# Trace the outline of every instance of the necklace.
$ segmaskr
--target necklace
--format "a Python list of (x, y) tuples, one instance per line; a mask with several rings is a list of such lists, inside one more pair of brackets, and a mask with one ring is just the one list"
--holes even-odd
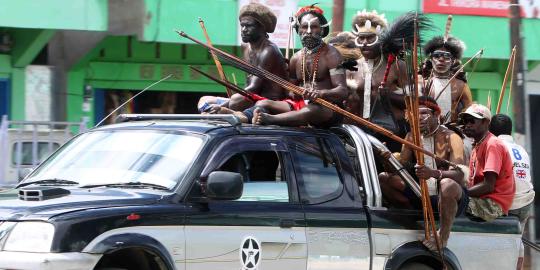
[(474, 143), (474, 147), (476, 148), (477, 146), (481, 144), (488, 135), (489, 133), (486, 132), (486, 133), (479, 141)]
[(439, 124), (436, 129), (432, 132), (428, 134), (424, 135), (424, 137), (430, 137), (436, 133), (439, 129), (441, 127)]
[(378, 70), (378, 69), (381, 65), (383, 61), (383, 56), (381, 55), (377, 64), (371, 71), (372, 73)]
[[(309, 87), (309, 89), (313, 89), (315, 85), (316, 78), (320, 56), (320, 55), (322, 51), (322, 45), (325, 43), (321, 43), (321, 45), (317, 51), (317, 53), (314, 59), (313, 60), (312, 69), (313, 71), (309, 73), (308, 81), (311, 81)], [(302, 75), (304, 86), (305, 87), (307, 86), (306, 77), (306, 54), (311, 54), (312, 50), (310, 51), (306, 49), (308, 48), (304, 48), (304, 52), (302, 58)]]
[(309, 49), (305, 48), (305, 49), (308, 55), (309, 54), (317, 53), (322, 46), (323, 44), (321, 41), (321, 43), (312, 49)]
[(433, 77), (440, 79), (448, 79), (452, 76), (448, 75), (435, 75), (435, 73)]

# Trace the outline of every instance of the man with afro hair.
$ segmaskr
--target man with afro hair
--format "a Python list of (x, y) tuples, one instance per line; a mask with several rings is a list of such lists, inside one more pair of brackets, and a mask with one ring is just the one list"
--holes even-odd
[[(253, 65), (269, 71), (274, 74), (282, 78), (287, 78), (287, 73), (285, 60), (277, 45), (270, 41), (267, 33), (272, 33), (275, 29), (277, 21), (276, 15), (266, 6), (256, 3), (251, 3), (242, 7), (239, 13), (239, 17), (241, 36), (242, 41), (247, 44), (246, 50), (244, 52), (244, 59)], [(254, 102), (245, 98), (239, 94), (235, 94), (229, 99), (219, 97), (207, 96), (202, 97), (199, 102), (198, 107), (200, 112), (225, 113), (232, 111), (241, 111), (253, 106)], [(282, 100), (287, 96), (287, 92), (282, 88), (276, 84), (270, 82), (249, 73), (246, 77), (246, 91), (270, 100)]]

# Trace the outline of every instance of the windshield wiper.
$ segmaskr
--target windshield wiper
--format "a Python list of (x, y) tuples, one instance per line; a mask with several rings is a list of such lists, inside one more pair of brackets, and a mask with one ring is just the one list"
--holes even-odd
[(70, 180), (54, 178), (50, 178), (52, 179), (45, 179), (28, 182), (22, 183), (16, 186), (15, 188), (19, 188), (30, 185), (35, 184), (51, 184), (70, 185), (75, 185), (79, 184), (78, 182)]
[(169, 190), (169, 188), (165, 186), (156, 184), (140, 182), (121, 182), (119, 183), (107, 183), (103, 184), (89, 185), (81, 186), (81, 188), (86, 188), (103, 187), (101, 186), (110, 187), (115, 187), (142, 188), (151, 188), (161, 190)]

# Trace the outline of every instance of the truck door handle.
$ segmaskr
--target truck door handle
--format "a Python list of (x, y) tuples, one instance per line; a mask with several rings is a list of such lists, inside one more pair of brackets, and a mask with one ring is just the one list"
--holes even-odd
[(294, 226), (295, 225), (295, 221), (291, 219), (281, 219), (280, 222), (280, 227), (283, 228), (290, 228)]

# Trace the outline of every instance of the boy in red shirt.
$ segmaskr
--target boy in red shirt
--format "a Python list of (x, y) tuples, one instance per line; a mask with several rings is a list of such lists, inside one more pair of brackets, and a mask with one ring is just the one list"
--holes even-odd
[(514, 196), (515, 188), (513, 176), (513, 163), (503, 142), (495, 136), (489, 130), (489, 126), (491, 114), (488, 108), (478, 104), (472, 104), (465, 112), (461, 113), (461, 118), (464, 124), (464, 133), (468, 136), (473, 138), (475, 142), (471, 154), (469, 166), (470, 170), (470, 174), (468, 186), (468, 194), (471, 198), (467, 210), (467, 212), (484, 220), (490, 221), (502, 215), (507, 215)]

